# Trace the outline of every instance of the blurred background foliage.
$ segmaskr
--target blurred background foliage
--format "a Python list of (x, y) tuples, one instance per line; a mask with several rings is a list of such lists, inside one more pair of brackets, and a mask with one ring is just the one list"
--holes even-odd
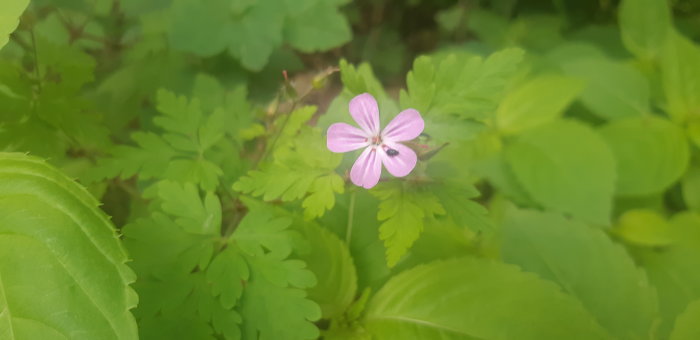
[[(33, 0), (0, 53), (0, 151), (26, 152), (43, 158), (88, 188), (118, 229), (138, 278), (134, 286), (141, 300), (134, 312), (143, 339), (304, 339), (322, 336), (328, 339), (562, 339), (698, 339), (700, 293), (700, 0), (563, 1), (559, 0)], [(371, 191), (359, 190), (346, 180), (354, 158), (326, 151), (323, 131), (333, 122), (350, 121), (346, 103), (364, 91), (376, 96), (385, 123), (401, 109), (416, 107), (426, 119), (425, 133), (415, 144), (422, 162), (406, 180), (387, 180)]]

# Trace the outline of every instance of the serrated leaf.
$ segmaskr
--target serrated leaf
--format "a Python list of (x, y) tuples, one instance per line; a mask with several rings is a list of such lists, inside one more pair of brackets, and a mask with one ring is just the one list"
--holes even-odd
[(29, 0), (10, 0), (4, 2), (0, 9), (0, 32), (0, 49), (6, 45), (9, 39), (8, 36), (15, 30), (19, 23), (19, 19), (29, 3)]
[(670, 340), (691, 340), (700, 338), (700, 325), (697, 320), (700, 320), (700, 300), (696, 300), (688, 305), (687, 309), (680, 315), (676, 321), (675, 326), (671, 334)]
[(586, 85), (580, 97), (583, 104), (596, 115), (604, 119), (610, 120), (628, 117), (636, 117), (650, 112), (650, 86), (648, 80), (637, 70), (631, 66), (597, 57), (586, 57), (562, 61), (561, 67), (569, 75), (576, 77), (585, 81)]
[(565, 109), (582, 89), (582, 83), (575, 79), (568, 77), (556, 75), (545, 75), (532, 79), (506, 95), (496, 111), (496, 122), (499, 129), (505, 133), (515, 133), (535, 127), (551, 121), (561, 115)]
[(319, 304), (324, 319), (333, 319), (343, 314), (354, 299), (357, 291), (357, 276), (355, 266), (347, 245), (331, 232), (315, 224), (305, 224), (300, 228), (305, 239), (309, 244), (309, 250), (305, 252), (300, 252), (299, 257), (307, 263), (309, 270), (313, 272), (318, 279), (318, 284), (308, 290), (308, 298)]
[(682, 130), (667, 120), (650, 116), (620, 120), (611, 122), (600, 129), (600, 133), (610, 147), (616, 159), (618, 178), (616, 188), (617, 195), (647, 195), (661, 192), (680, 179), (685, 172), (688, 165), (690, 155), (688, 143)]
[(203, 200), (200, 196), (198, 188), (189, 183), (181, 184), (174, 182), (165, 181), (157, 184), (158, 188), (158, 195), (161, 201), (161, 206), (163, 211), (171, 215), (176, 217), (176, 223), (184, 230), (191, 233), (207, 235), (215, 235), (219, 233), (221, 226), (221, 205), (217, 196), (211, 192), (207, 192)]
[(651, 59), (656, 56), (663, 46), (669, 32), (672, 28), (671, 15), (668, 3), (664, 0), (623, 0), (620, 5), (619, 12), (619, 21), (622, 39), (627, 49), (634, 54), (643, 59)]
[(335, 205), (335, 193), (343, 194), (344, 190), (344, 182), (342, 178), (335, 173), (332, 173), (327, 175), (316, 178), (311, 186), (309, 190), (310, 194), (306, 197), (302, 203), (306, 219), (311, 219), (322, 216), (326, 210), (330, 210)]
[[(364, 327), (375, 337), (381, 339), (405, 339), (410, 338), (433, 339), (524, 339), (558, 339), (569, 338), (573, 335), (578, 339), (612, 339), (609, 335), (603, 330), (576, 300), (560, 292), (558, 287), (531, 274), (521, 272), (517, 267), (490, 261), (471, 258), (462, 258), (419, 266), (393, 277), (372, 297), (362, 322)], [(528, 308), (512, 308), (513, 304)]]
[(267, 252), (277, 259), (285, 259), (292, 251), (292, 239), (294, 232), (287, 230), (292, 221), (288, 218), (277, 218), (268, 213), (264, 212), (253, 211), (246, 215), (237, 228), (232, 238), (242, 250), (249, 256), (261, 256)]
[[(400, 101), (402, 107), (411, 107), (426, 115), (438, 115), (455, 114), (465, 118), (484, 118), (486, 113), (496, 108), (498, 100), (523, 57), (524, 52), (520, 49), (510, 48), (494, 53), (487, 58), (450, 55), (439, 62), (426, 58), (418, 58), (415, 65), (416, 71), (409, 72), (407, 76), (407, 91), (401, 91)], [(429, 66), (430, 61), (434, 67)]]
[(579, 219), (601, 225), (609, 225), (615, 176), (615, 161), (612, 153), (601, 137), (585, 125), (571, 121), (561, 120), (527, 131), (506, 148), (506, 158), (518, 180), (534, 200), (548, 209), (569, 214)]
[(431, 216), (446, 214), (444, 209), (437, 198), (428, 191), (406, 187), (403, 183), (397, 182), (379, 184), (371, 193), (382, 201), (379, 206), (377, 219), (383, 222), (379, 228), (379, 238), (384, 241), (387, 263), (389, 267), (395, 266), (401, 258), (418, 238), (424, 227), (424, 218)]
[(216, 256), (208, 267), (206, 276), (208, 281), (211, 285), (211, 292), (214, 297), (218, 296), (223, 307), (229, 309), (234, 307), (241, 296), (243, 291), (243, 283), (249, 279), (249, 271), (248, 266), (243, 257), (236, 251), (232, 248), (227, 248)]
[(636, 268), (635, 264), (622, 247), (613, 243), (600, 229), (595, 229), (576, 221), (566, 219), (558, 214), (522, 210), (508, 212), (504, 223), (502, 251), (503, 257), (506, 262), (518, 265), (526, 271), (537, 273), (540, 277), (556, 282), (567, 293), (577, 298), (600, 323), (619, 339), (640, 339), (648, 336), (657, 313), (657, 307), (655, 291), (642, 271)]
[(87, 191), (54, 168), (35, 158), (22, 154), (0, 153), (0, 255), (0, 338), (5, 339), (36, 338), (67, 339), (72, 338), (137, 339), (136, 323), (129, 310), (135, 306), (138, 298), (128, 285), (135, 280), (134, 273), (125, 265), (126, 255), (108, 218), (98, 207), (98, 203)]

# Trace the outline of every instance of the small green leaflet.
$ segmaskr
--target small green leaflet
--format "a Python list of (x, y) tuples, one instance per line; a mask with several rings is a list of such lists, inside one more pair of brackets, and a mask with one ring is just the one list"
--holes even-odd
[(379, 229), (379, 236), (385, 243), (387, 264), (391, 267), (395, 266), (401, 258), (418, 238), (423, 230), (425, 219), (445, 214), (445, 210), (435, 195), (429, 191), (418, 188), (410, 187), (401, 182), (395, 181), (381, 184), (370, 192), (381, 200), (377, 216), (378, 220), (383, 221)]
[(0, 49), (6, 45), (9, 39), (8, 35), (15, 30), (19, 23), (19, 19), (29, 3), (29, 0), (5, 0), (0, 6)]

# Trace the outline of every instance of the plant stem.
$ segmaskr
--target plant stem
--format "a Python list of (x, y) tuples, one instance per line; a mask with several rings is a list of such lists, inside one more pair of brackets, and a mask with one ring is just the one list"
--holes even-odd
[(354, 216), (355, 198), (356, 193), (357, 192), (353, 191), (350, 197), (350, 201), (348, 211), (348, 221), (346, 231), (346, 235), (345, 239), (348, 246), (349, 247), (351, 242), (353, 223)]

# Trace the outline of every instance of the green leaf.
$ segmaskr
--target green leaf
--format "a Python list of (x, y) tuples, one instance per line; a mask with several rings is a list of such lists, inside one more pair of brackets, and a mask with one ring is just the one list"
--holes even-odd
[(301, 229), (305, 240), (309, 243), (309, 250), (305, 252), (300, 252), (299, 257), (307, 263), (309, 270), (313, 272), (318, 279), (318, 284), (308, 290), (308, 298), (319, 304), (324, 319), (330, 319), (338, 317), (343, 314), (354, 299), (357, 291), (357, 276), (355, 266), (347, 245), (334, 234), (326, 229), (314, 224), (305, 223)]
[(686, 173), (682, 181), (681, 186), (682, 184), (683, 197), (685, 204), (692, 210), (696, 212), (700, 212), (700, 168), (696, 167), (693, 167)]
[(680, 179), (687, 169), (690, 154), (687, 140), (682, 130), (667, 120), (650, 116), (613, 121), (609, 123), (600, 129), (600, 133), (611, 148), (616, 159), (618, 178), (616, 189), (617, 194), (624, 195), (647, 195), (661, 192)]
[(379, 206), (377, 219), (383, 222), (379, 228), (379, 238), (384, 241), (386, 252), (386, 259), (389, 267), (395, 266), (401, 258), (418, 238), (424, 227), (424, 218), (445, 214), (444, 209), (435, 195), (428, 191), (417, 188), (409, 188), (401, 182), (382, 183), (370, 192), (382, 201)]
[(174, 0), (171, 12), (170, 28), (168, 32), (169, 41), (174, 49), (190, 52), (205, 57), (217, 54), (225, 49), (227, 45), (227, 29), (230, 29), (229, 16), (230, 16), (227, 2), (215, 0), (202, 3), (192, 0)]
[(19, 23), (19, 19), (29, 3), (29, 0), (7, 0), (0, 7), (0, 31), (0, 49), (6, 45), (9, 40), (9, 35), (15, 30)]
[(579, 299), (599, 323), (620, 339), (638, 339), (647, 338), (657, 313), (657, 307), (655, 291), (644, 273), (636, 267), (633, 261), (621, 246), (615, 244), (599, 229), (595, 229), (576, 221), (566, 219), (558, 214), (522, 210), (509, 212), (504, 223), (502, 253), (506, 262), (518, 265), (526, 271), (537, 273), (540, 277), (556, 282), (567, 293)]
[(125, 264), (127, 257), (108, 218), (98, 207), (98, 203), (86, 190), (52, 167), (37, 159), (22, 154), (0, 153), (0, 311), (0, 339), (137, 339), (136, 323), (129, 310), (135, 306), (138, 298), (128, 285), (135, 280), (134, 274)]
[(311, 219), (322, 216), (326, 211), (331, 209), (335, 204), (335, 193), (343, 194), (345, 186), (344, 179), (335, 173), (332, 173), (327, 175), (319, 177), (313, 182), (309, 190), (310, 194), (303, 201), (302, 206), (304, 209), (306, 219)]
[(499, 129), (505, 133), (517, 133), (549, 122), (559, 117), (582, 89), (582, 84), (575, 79), (558, 75), (544, 75), (533, 79), (520, 86), (506, 95), (496, 111), (496, 122)]
[(602, 225), (609, 225), (615, 176), (615, 161), (611, 152), (603, 139), (587, 126), (571, 121), (561, 120), (527, 131), (506, 147), (506, 158), (516, 177), (531, 197), (537, 202), (548, 209), (569, 214), (584, 221)]
[(454, 114), (467, 118), (484, 118), (486, 114), (495, 108), (500, 97), (510, 79), (515, 73), (524, 53), (521, 49), (511, 48), (494, 53), (487, 58), (450, 55), (439, 62), (427, 57), (417, 58), (414, 64), (414, 70), (407, 75), (407, 91), (401, 91), (400, 100), (402, 107), (411, 107), (426, 115), (439, 115)]
[(700, 299), (690, 303), (684, 313), (680, 315), (676, 321), (675, 326), (671, 335), (670, 340), (690, 340), (700, 338), (700, 324), (696, 321), (700, 320)]
[(162, 203), (162, 211), (176, 217), (175, 221), (185, 231), (190, 233), (208, 235), (214, 235), (218, 233), (221, 227), (221, 205), (217, 196), (210, 192), (206, 193), (203, 201), (198, 190), (193, 184), (189, 183), (182, 185), (176, 182), (164, 181), (157, 184), (158, 188), (158, 194)]
[(656, 288), (658, 292), (661, 315), (661, 321), (658, 332), (658, 338), (662, 339), (668, 337), (676, 319), (687, 307), (689, 303), (700, 298), (700, 274), (697, 270), (700, 266), (700, 215), (692, 213), (682, 213), (673, 217), (670, 221), (673, 238), (673, 244), (661, 250), (655, 249), (638, 249), (636, 254), (642, 266), (646, 269), (650, 280)]
[(671, 14), (666, 0), (623, 0), (620, 5), (619, 12), (619, 22), (623, 41), (627, 49), (641, 59), (651, 59), (656, 56), (663, 47), (664, 43), (668, 36), (669, 32), (672, 28)]
[(666, 100), (666, 110), (675, 120), (683, 120), (691, 117), (700, 115), (700, 70), (700, 47), (692, 41), (674, 32), (669, 38), (664, 48), (660, 59), (661, 75), (661, 80)]
[(650, 89), (649, 82), (641, 73), (631, 66), (597, 57), (590, 57), (563, 61), (561, 67), (567, 74), (582, 79), (587, 83), (580, 97), (583, 104), (595, 114), (602, 118), (609, 120), (637, 116), (649, 113)]
[[(521, 272), (517, 267), (495, 262), (470, 258), (464, 258), (422, 265), (395, 276), (371, 299), (362, 324), (377, 339), (491, 339), (495, 340), (516, 339), (581, 339), (611, 339), (577, 301), (559, 291), (558, 287), (531, 274)], [(524, 308), (512, 308), (517, 305)]]
[(653, 247), (662, 247), (672, 244), (671, 229), (669, 224), (663, 216), (651, 210), (638, 209), (628, 210), (620, 216), (615, 228), (611, 231), (626, 241), (633, 244), (637, 245)]
[(311, 52), (327, 50), (350, 41), (352, 35), (350, 27), (346, 19), (333, 4), (327, 1), (317, 1), (314, 5), (297, 14), (291, 14), (286, 22), (284, 31), (285, 39), (292, 46), (304, 52)]

